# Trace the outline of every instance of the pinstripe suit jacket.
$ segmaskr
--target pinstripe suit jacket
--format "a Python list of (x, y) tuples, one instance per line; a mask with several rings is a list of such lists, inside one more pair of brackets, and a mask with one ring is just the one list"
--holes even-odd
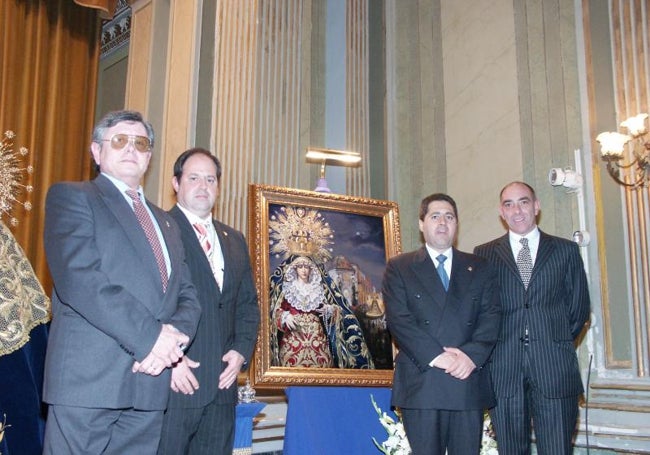
[(509, 241), (508, 234), (475, 248), (475, 253), (488, 259), (497, 269), (503, 313), (501, 332), (492, 359), (491, 372), (497, 398), (512, 396), (517, 389), (516, 384), (520, 382), (524, 353), (524, 345), (520, 339), (524, 333), (524, 328), (528, 324), (530, 343), (528, 349), (532, 359), (530, 367), (533, 382), (547, 398), (556, 398), (574, 396), (584, 392), (574, 343), (589, 316), (590, 306), (587, 282), (583, 264), (577, 245), (570, 241), (541, 232), (537, 254), (528, 289), (524, 289)]
[[(487, 363), (497, 339), (501, 316), (495, 272), (489, 263), (482, 258), (454, 249), (449, 290), (445, 291), (426, 248), (422, 248), (416, 251), (400, 255), (390, 260), (385, 271), (382, 290), (386, 306), (388, 326), (400, 350), (397, 356), (393, 383), (392, 404), (399, 407), (421, 409), (471, 410), (488, 408), (495, 405)], [(430, 361), (443, 352), (443, 346), (459, 348), (472, 359), (477, 368), (465, 381), (457, 379), (438, 368), (429, 366)]]
[(253, 280), (246, 241), (240, 232), (220, 222), (213, 220), (223, 254), (225, 266), (222, 290), (218, 288), (207, 258), (188, 219), (178, 207), (174, 206), (169, 213), (179, 226), (192, 281), (195, 285), (202, 309), (202, 313), (195, 338), (186, 353), (190, 359), (200, 362), (200, 366), (193, 371), (201, 387), (191, 395), (171, 392), (169, 407), (180, 408), (195, 408), (202, 407), (213, 401), (225, 404), (237, 402), (237, 385), (236, 381), (228, 390), (218, 390), (218, 379), (225, 365), (220, 359), (230, 348), (240, 353), (249, 363), (257, 336), (257, 331), (260, 318), (256, 291)]

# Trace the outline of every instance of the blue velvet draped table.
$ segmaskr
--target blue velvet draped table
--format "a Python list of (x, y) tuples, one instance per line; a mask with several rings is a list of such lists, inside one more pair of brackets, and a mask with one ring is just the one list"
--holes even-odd
[(19, 349), (11, 353), (0, 357), (0, 424), (4, 419), (5, 414), (8, 427), (0, 444), (0, 455), (42, 455), (46, 407), (41, 404), (44, 361), (47, 341), (47, 326), (41, 323), (30, 332), (30, 340)]
[(388, 438), (387, 433), (379, 422), (378, 416), (372, 405), (371, 394), (382, 411), (393, 417), (390, 406), (390, 398), (391, 392), (389, 388), (362, 387), (290, 387), (285, 390), (288, 402), (283, 454), (288, 455), (321, 455), (364, 455), (376, 455), (380, 453), (372, 441), (373, 436), (380, 444)]
[(250, 454), (252, 451), (252, 435), (253, 419), (267, 404), (260, 402), (252, 402), (250, 403), (239, 403), (236, 407), (236, 420), (235, 425), (234, 454)]

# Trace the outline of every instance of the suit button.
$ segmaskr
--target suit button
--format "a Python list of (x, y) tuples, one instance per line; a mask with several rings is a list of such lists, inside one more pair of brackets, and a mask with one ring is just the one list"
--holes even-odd
[(430, 323), (430, 321), (429, 320), (425, 320), (424, 323), (425, 325), (429, 325)]
[(530, 304), (527, 303), (524, 305), (526, 309), (529, 309), (530, 308)]

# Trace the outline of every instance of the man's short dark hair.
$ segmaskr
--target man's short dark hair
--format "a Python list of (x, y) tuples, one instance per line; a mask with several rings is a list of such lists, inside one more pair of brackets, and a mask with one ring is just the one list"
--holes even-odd
[(154, 131), (152, 126), (149, 122), (145, 120), (140, 112), (128, 110), (122, 110), (120, 111), (112, 111), (108, 113), (95, 125), (92, 136), (92, 141), (100, 144), (104, 138), (105, 131), (110, 128), (121, 122), (130, 122), (141, 123), (145, 128), (152, 149), (154, 145)]
[(423, 222), (428, 210), (430, 202), (439, 201), (443, 201), (449, 203), (453, 209), (454, 215), (458, 220), (458, 214), (457, 207), (456, 203), (452, 197), (446, 194), (442, 193), (435, 193), (426, 197), (421, 201), (419, 213), (419, 219)]
[(196, 147), (187, 150), (180, 155), (176, 160), (173, 169), (173, 174), (176, 179), (179, 180), (181, 179), (185, 162), (192, 156), (198, 154), (204, 155), (212, 160), (216, 167), (216, 171), (217, 181), (221, 181), (220, 180), (222, 173), (221, 165), (219, 159), (208, 150), (203, 148)]
[(505, 185), (501, 190), (499, 194), (499, 200), (501, 201), (503, 193), (507, 188), (513, 185), (518, 184), (522, 185), (528, 188), (530, 191), (532, 195), (533, 200), (537, 200), (536, 192), (535, 191), (533, 187), (526, 183), (521, 181), (514, 181)]

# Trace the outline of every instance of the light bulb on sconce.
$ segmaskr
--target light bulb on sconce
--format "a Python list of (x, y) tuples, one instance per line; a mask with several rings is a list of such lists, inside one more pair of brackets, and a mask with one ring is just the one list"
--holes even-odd
[[(600, 143), (601, 147), (602, 160), (605, 161), (608, 173), (619, 184), (632, 189), (636, 189), (650, 186), (650, 139), (647, 138), (648, 132), (646, 125), (647, 113), (643, 113), (626, 119), (619, 125), (627, 129), (628, 135), (616, 132), (601, 132), (595, 140)], [(630, 151), (628, 162), (624, 162), (624, 154), (627, 144)]]
[(308, 147), (306, 154), (306, 161), (309, 163), (316, 163), (321, 165), (319, 178), (316, 187), (313, 191), (331, 193), (325, 178), (325, 169), (327, 165), (331, 165), (349, 167), (357, 167), (361, 165), (361, 155), (357, 152), (345, 151), (312, 147)]

